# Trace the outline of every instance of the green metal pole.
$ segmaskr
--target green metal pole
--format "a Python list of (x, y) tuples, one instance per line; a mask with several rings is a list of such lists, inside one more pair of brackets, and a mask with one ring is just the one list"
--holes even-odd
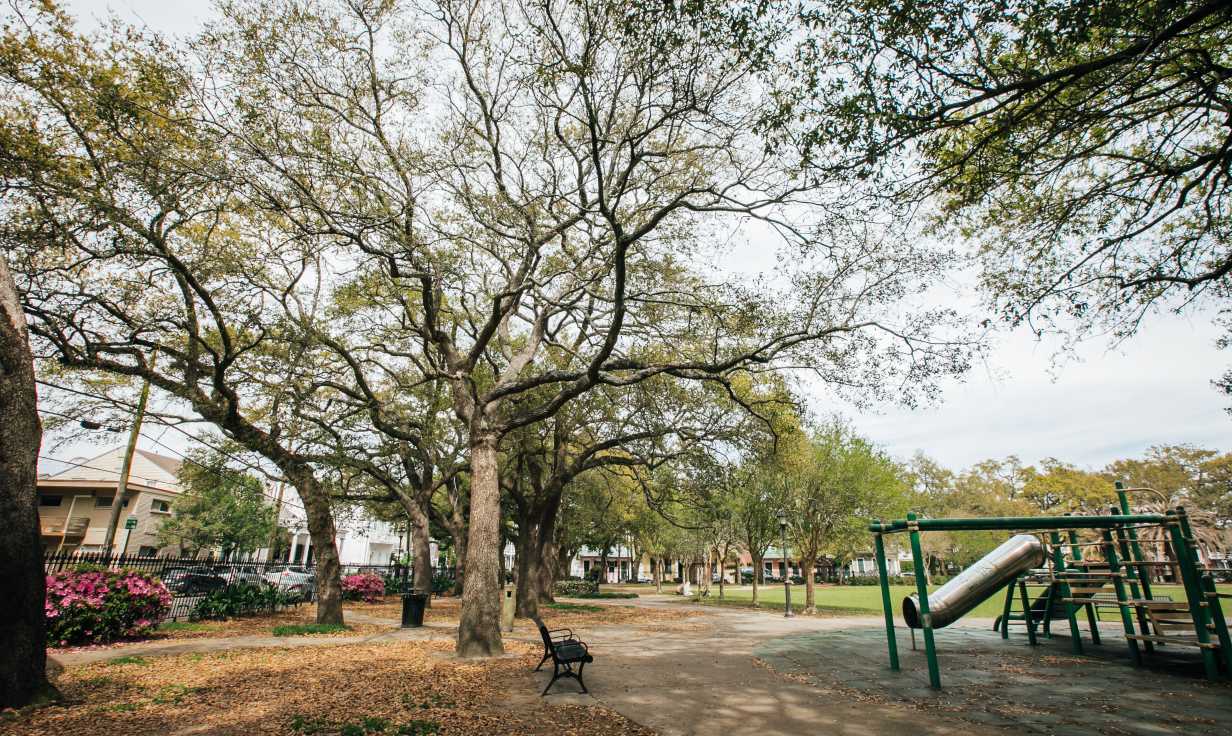
[(1229, 635), (1228, 627), (1219, 602), (1216, 586), (1211, 576), (1200, 572), (1197, 568), (1200, 564), (1196, 540), (1192, 532), (1187, 513), (1183, 507), (1178, 507), (1177, 514), (1183, 535), (1192, 542), (1193, 561), (1195, 565), (1195, 576), (1202, 592), (1208, 619), (1219, 639), (1223, 656), (1225, 671), (1232, 676), (1232, 639)]
[[(1141, 548), (1137, 540), (1136, 529), (1132, 528), (1127, 529), (1117, 528), (1116, 536), (1125, 565), (1132, 599), (1151, 598), (1149, 583), (1150, 571), (1148, 565), (1140, 564), (1135, 567), (1134, 562), (1144, 563)], [(1147, 613), (1142, 606), (1134, 605), (1139, 628), (1144, 635), (1152, 633)], [(1129, 514), (1128, 498), (1121, 482), (1116, 480), (1119, 509), (1120, 513)], [(1145, 649), (1148, 653), (1156, 651), (1152, 641), (1144, 641)], [(1138, 577), (1142, 577), (1140, 595)], [(1118, 509), (1114, 507), (1111, 513), (1117, 513)]]
[[(1088, 619), (1092, 642), (1094, 645), (1101, 645), (1101, 640), (1098, 625), (1098, 617), (1093, 603), (1087, 603), (1082, 606)], [(1081, 562), (1083, 559), (1083, 555), (1076, 530), (1070, 529), (1067, 534), (1071, 555), (1075, 562)], [(1084, 566), (1084, 570), (1089, 569)]]
[(1193, 557), (1185, 531), (1178, 512), (1183, 512), (1183, 508), (1167, 512), (1171, 519), (1169, 530), (1177, 562), (1185, 588), (1187, 599), (1204, 662), (1207, 678), (1213, 680), (1218, 678), (1218, 663), (1210, 646), (1209, 623), (1204, 597), (1198, 580)]
[(1000, 633), (1003, 640), (1008, 639), (1008, 628), (1009, 618), (1011, 614), (1013, 601), (1015, 593), (1015, 588), (1018, 578), (1016, 578), (1007, 585), (1002, 615), (1000, 621)]
[(1054, 574), (1059, 573), (1063, 576), (1058, 581), (1061, 595), (1064, 600), (1065, 609), (1069, 620), (1071, 635), (1071, 646), (1074, 654), (1083, 654), (1083, 648), (1075, 611), (1075, 607), (1071, 601), (1072, 595), (1070, 587), (1064, 576), (1066, 569), (1064, 558), (1064, 550), (1059, 532), (1054, 531), (1049, 534), (1053, 548)]
[[(1151, 591), (1151, 582), (1152, 572), (1148, 564), (1139, 564), (1137, 575), (1131, 576), (1131, 580), (1137, 577), (1138, 583), (1131, 582), (1131, 588), (1134, 592), (1134, 596), (1138, 598), (1137, 585), (1141, 584), (1141, 594), (1143, 598), (1149, 599), (1153, 597)], [(1130, 527), (1126, 530), (1130, 544), (1130, 548), (1133, 554), (1132, 560), (1141, 563), (1146, 563), (1139, 541), (1136, 529)], [(1127, 494), (1121, 481), (1115, 481), (1121, 513), (1128, 516), (1131, 512)]]
[(879, 572), (881, 593), (886, 629), (890, 666), (891, 671), (900, 670), (894, 625), (894, 616), (889, 585), (888, 573), (884, 546), (883, 535), (879, 533), (874, 535), (876, 560)]
[(921, 532), (934, 531), (1045, 531), (1049, 530), (1115, 527), (1130, 524), (1162, 524), (1167, 520), (1163, 514), (1137, 514), (1123, 515), (1065, 516), (1040, 517), (1036, 516), (1014, 517), (952, 518), (893, 521), (887, 524), (870, 524), (869, 531), (887, 533), (909, 530), (909, 524), (914, 524), (914, 528)]
[(928, 592), (918, 525), (915, 513), (908, 513), (907, 519), (914, 566), (914, 573), (919, 601), (919, 607), (931, 687), (939, 689), (941, 685), (934, 638), (928, 606)]
[[(1119, 574), (1120, 564), (1113, 539), (1112, 530), (1106, 529), (1102, 532), (1105, 543), (1106, 554), (1110, 572), (1113, 574), (1113, 583), (1117, 597), (1123, 625), (1127, 637), (1135, 635), (1133, 620), (1123, 579)], [(1142, 656), (1137, 640), (1127, 638), (1133, 662), (1138, 667), (1142, 664)]]
[(1037, 645), (1036, 628), (1031, 606), (1031, 602), (1025, 579), (1019, 578), (1018, 582), (1019, 590), (1024, 609), (1024, 615), (1027, 627), (1029, 643), (1032, 646)]

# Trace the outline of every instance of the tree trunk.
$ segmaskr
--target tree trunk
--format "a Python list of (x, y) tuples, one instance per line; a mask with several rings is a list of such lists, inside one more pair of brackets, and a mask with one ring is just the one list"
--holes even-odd
[(663, 563), (662, 559), (657, 557), (652, 559), (652, 565), (655, 588), (657, 593), (662, 593), (662, 583)]
[(554, 586), (556, 581), (571, 574), (571, 564), (576, 550), (568, 547), (561, 546), (558, 540), (554, 540), (551, 545), (555, 556), (555, 565), (550, 571), (550, 579), (546, 581), (542, 591), (541, 603), (555, 602), (554, 593)]
[[(430, 592), (432, 587), (431, 545), (429, 519), (424, 509), (417, 503), (404, 504), (410, 518), (413, 574), (412, 587), (417, 591)], [(431, 598), (429, 594), (429, 606)]]
[(329, 502), (309, 468), (303, 466), (288, 473), (288, 479), (297, 490), (304, 505), (308, 529), (315, 557), (317, 588), (317, 623), (343, 625), (343, 617), (340, 558), (335, 542), (336, 529)]
[(752, 599), (751, 603), (753, 607), (759, 606), (758, 595), (758, 591), (759, 581), (762, 576), (762, 572), (763, 558), (759, 556), (752, 556), (752, 560), (754, 567), (754, 572), (752, 580)]
[(553, 543), (556, 521), (563, 489), (559, 482), (547, 487), (541, 503), (528, 506), (525, 511), (520, 510), (518, 522), (519, 556), (518, 564), (519, 574), (517, 585), (517, 617), (538, 619), (538, 603), (552, 601), (552, 588), (555, 578), (553, 569), (554, 563), (555, 547)]
[(461, 657), (489, 657), (504, 654), (500, 626), (501, 591), (500, 568), (500, 525), (501, 517), (497, 438), (494, 434), (472, 433), (470, 452), (471, 475), (470, 512), (461, 616), (457, 638), (457, 654)]
[(541, 582), (543, 562), (539, 540), (540, 533), (539, 526), (529, 510), (519, 511), (517, 539), (515, 546), (517, 551), (516, 602), (515, 615), (520, 618), (538, 619), (538, 588)]
[(56, 696), (46, 677), (45, 581), (37, 504), (37, 461), (42, 435), (38, 414), (34, 370), (27, 328), (16, 289), (4, 258), (0, 256), (0, 599), (6, 601), (0, 609), (0, 683), (0, 709), (25, 705)]
[(538, 604), (555, 602), (554, 597), (554, 587), (559, 575), (559, 571), (567, 562), (561, 563), (561, 553), (555, 541), (548, 541), (543, 546), (540, 555), (541, 563), (539, 567), (539, 576), (533, 587), (538, 598)]
[(805, 613), (816, 613), (815, 600), (815, 580), (814, 569), (816, 565), (816, 555), (810, 555), (803, 558), (801, 562), (802, 568), (801, 572), (804, 574), (806, 585), (806, 590)]

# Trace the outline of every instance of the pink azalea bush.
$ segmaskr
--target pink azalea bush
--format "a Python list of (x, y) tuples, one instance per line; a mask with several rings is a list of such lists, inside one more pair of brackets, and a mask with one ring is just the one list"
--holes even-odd
[(385, 593), (385, 587), (384, 580), (378, 575), (371, 573), (360, 573), (342, 577), (343, 596), (345, 600), (362, 600), (368, 603), (380, 602)]
[(75, 570), (57, 572), (46, 576), (45, 614), (47, 621), (47, 641), (49, 646), (65, 646), (106, 642), (121, 638), (141, 637), (149, 633), (168, 611), (172, 601), (172, 595), (160, 580), (144, 573), (128, 570), (110, 570), (94, 568), (82, 568)]

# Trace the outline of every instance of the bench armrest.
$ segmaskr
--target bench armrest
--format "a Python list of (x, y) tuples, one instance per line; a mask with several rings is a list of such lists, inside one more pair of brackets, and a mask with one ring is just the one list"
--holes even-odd
[[(573, 631), (569, 628), (559, 628), (561, 629), (548, 630), (549, 635), (553, 640), (560, 638), (569, 639), (573, 638)], [(556, 635), (560, 633), (560, 637)]]

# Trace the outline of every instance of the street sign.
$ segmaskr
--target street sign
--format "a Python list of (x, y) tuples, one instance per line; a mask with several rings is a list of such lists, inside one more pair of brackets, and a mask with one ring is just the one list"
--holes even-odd
[(124, 528), (128, 530), (134, 530), (137, 526), (137, 518), (133, 516), (129, 516), (126, 520)]

